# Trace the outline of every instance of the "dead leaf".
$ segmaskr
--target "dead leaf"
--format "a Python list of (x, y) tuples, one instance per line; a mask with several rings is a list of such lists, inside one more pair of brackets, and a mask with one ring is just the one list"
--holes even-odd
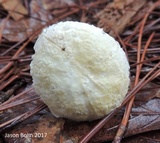
[[(2, 135), (4, 136), (6, 141), (9, 142), (19, 142), (17, 143), (24, 142), (22, 143), (26, 142), (30, 143), (30, 142), (34, 143), (38, 142), (39, 143), (60, 143), (60, 137), (61, 131), (63, 127), (64, 121), (63, 119), (59, 119), (55, 118), (52, 114), (47, 111), (45, 115), (38, 116), (34, 116), (34, 121), (33, 119), (31, 124), (31, 122), (24, 125), (24, 123), (20, 123), (22, 124), (11, 131), (10, 132), (6, 132)], [(14, 134), (17, 136), (13, 137), (6, 137), (8, 136)]]
[(138, 11), (146, 2), (145, 0), (141, 1), (137, 0), (124, 0), (126, 1), (120, 0), (114, 0), (114, 2), (109, 4), (102, 10), (95, 15), (96, 16), (94, 17), (99, 19), (97, 26), (102, 28), (107, 32), (114, 37), (116, 36), (115, 33), (120, 34), (121, 34), (124, 29), (126, 26), (131, 20), (131, 19)]
[(159, 90), (160, 92), (160, 86), (159, 85), (152, 82), (151, 82), (147, 84), (145, 84), (147, 85), (138, 92), (140, 93), (137, 93), (136, 98), (135, 100), (138, 101), (149, 101), (151, 99), (155, 97), (158, 97), (159, 93), (160, 94)]
[(23, 40), (29, 36), (30, 35), (26, 33), (28, 33), (27, 31), (29, 30), (27, 24), (26, 25), (27, 21), (28, 20), (19, 20), (17, 24), (17, 21), (11, 20), (11, 19), (6, 21), (6, 19), (3, 19), (0, 24), (0, 27), (4, 25), (5, 25), (5, 28), (3, 30), (3, 37), (10, 41), (13, 41), (14, 42)]
[(156, 94), (156, 97), (160, 98), (160, 88)]
[(160, 99), (154, 98), (156, 99), (149, 100), (149, 101), (145, 103), (140, 105), (140, 106), (133, 108), (131, 113), (132, 117), (129, 122), (127, 132), (127, 136), (132, 135), (139, 133), (155, 130), (160, 129)]
[[(35, 138), (31, 137), (23, 138), (5, 138), (7, 142), (12, 142), (16, 140), (18, 142), (31, 141), (44, 143), (46, 142), (53, 143), (51, 142), (59, 143), (60, 141), (64, 143), (78, 143), (79, 140), (86, 135), (86, 133), (90, 131), (99, 121), (85, 122), (76, 122), (69, 120), (56, 118), (46, 109), (40, 112), (41, 116), (38, 114), (33, 116), (9, 131), (4, 131), (3, 136), (6, 134), (18, 134), (22, 133), (24, 134), (31, 133), (29, 134), (43, 133), (40, 136), (45, 135), (44, 133), (47, 133), (48, 137)], [(150, 88), (150, 93), (155, 95), (147, 101), (143, 100), (143, 98), (139, 98), (139, 100), (135, 101), (134, 106), (132, 109), (131, 115), (126, 132), (125, 137), (135, 135), (146, 132), (160, 129), (160, 99), (156, 97), (156, 93), (154, 88)], [(124, 110), (123, 108), (119, 113), (112, 118), (90, 141), (91, 143), (95, 143), (107, 141), (112, 140), (115, 136), (116, 132), (121, 121)], [(3, 113), (3, 116), (1, 116), (1, 122), (5, 122), (7, 120), (12, 119), (22, 113), (26, 111), (31, 110), (40, 102), (35, 101), (23, 105), (23, 107), (19, 106), (8, 110), (8, 111)], [(27, 96), (35, 95), (33, 91), (26, 94), (22, 99)], [(138, 96), (145, 94), (143, 89)], [(148, 85), (144, 88), (156, 86), (152, 84), (150, 86)]]
[(74, 3), (75, 0), (53, 0), (55, 1), (51, 0), (42, 0), (42, 3), (45, 10), (52, 10), (60, 7), (64, 7), (68, 6), (75, 5), (75, 1)]
[[(29, 118), (25, 121), (7, 130), (5, 130), (1, 136), (3, 135), (5, 142), (31, 142), (66, 143), (76, 143), (88, 132), (98, 123), (98, 121), (88, 122), (76, 122), (64, 119), (58, 119), (53, 116), (47, 109), (44, 110)], [(149, 84), (141, 90), (137, 95), (131, 114), (131, 118), (130, 118), (127, 131), (125, 135), (126, 139), (121, 142), (128, 143), (151, 143), (157, 140), (160, 141), (160, 136), (157, 135), (157, 139), (154, 130), (157, 130), (158, 134), (160, 129), (160, 104), (159, 93), (158, 84)], [(8, 27), (6, 23), (5, 33), (3, 33), (3, 37), (11, 41), (20, 41), (24, 39), (28, 36), (38, 28), (38, 26), (45, 25), (46, 21), (54, 18), (51, 13), (46, 10), (46, 9), (50, 9), (50, 4), (49, 2), (44, 10), (44, 3), (42, 6), (42, 1), (36, 0), (32, 0), (30, 4), (30, 9), (31, 17), (28, 19), (21, 19), (19, 22), (9, 19)], [(118, 126), (121, 121), (124, 110), (123, 109), (109, 121), (94, 137), (90, 142), (92, 143), (104, 142), (114, 139)], [(0, 123), (3, 123), (25, 112), (33, 110), (39, 104), (39, 100), (24, 104), (1, 112), (4, 114), (0, 114)], [(118, 20), (125, 17), (126, 11), (130, 8), (134, 0), (115, 0), (112, 6), (113, 10), (108, 11), (110, 13), (116, 16), (112, 22), (116, 25), (116, 17)], [(16, 134), (20, 135), (22, 132), (22, 136), (23, 135), (28, 133), (28, 136), (21, 138), (10, 138), (4, 136), (7, 134)], [(27, 97), (35, 93), (32, 92), (21, 98), (23, 100)], [(158, 37), (153, 44), (157, 45)], [(120, 12), (115, 10), (113, 8), (119, 8)], [(35, 137), (36, 133), (38, 136), (38, 132), (40, 137)], [(135, 41), (132, 44), (138, 45)], [(5, 23), (2, 22), (2, 23), (5, 28)], [(151, 132), (148, 134), (142, 132), (144, 132)], [(94, 6), (94, 10), (97, 11), (97, 10)], [(104, 14), (107, 13), (107, 10), (106, 10)], [(9, 55), (13, 55), (10, 52)], [(136, 2), (139, 3), (143, 1)], [(14, 102), (18, 102), (18, 100)], [(129, 137), (133, 135), (133, 137)], [(11, 34), (11, 36), (8, 35)]]
[(34, 0), (36, 1), (31, 1), (30, 6), (31, 9), (30, 14), (31, 12), (31, 17), (29, 18), (24, 18), (18, 21), (15, 21), (11, 19), (7, 20), (7, 22), (4, 18), (0, 23), (0, 27), (3, 27), (5, 24), (5, 28), (3, 30), (3, 34), (2, 32), (3, 37), (10, 41), (14, 42), (21, 41), (27, 38), (39, 28), (43, 25), (44, 25), (50, 20), (53, 18), (49, 12), (43, 9), (42, 5), (41, 7), (41, 2), (38, 0)]
[(149, 132), (134, 136), (126, 138), (125, 140), (124, 138), (122, 142), (125, 143), (159, 143), (160, 139), (160, 137), (159, 130), (155, 131), (153, 131)]
[(28, 13), (27, 9), (23, 6), (20, 0), (13, 0), (15, 1), (11, 0), (0, 0), (0, 4), (7, 10), (13, 19), (17, 21), (23, 18), (25, 14), (26, 16)]
[[(154, 99), (151, 99), (148, 101), (147, 102), (142, 100), (136, 101), (131, 113), (131, 119), (129, 120), (128, 127), (126, 131), (125, 137), (134, 135), (149, 131), (157, 130), (160, 129), (160, 99), (156, 98), (153, 98), (153, 95), (152, 98)], [(96, 134), (90, 142), (93, 143), (102, 142), (106, 141), (111, 140), (114, 138), (120, 122), (122, 117), (120, 113), (123, 111), (121, 111), (118, 115), (113, 118)], [(64, 128), (65, 132), (68, 133), (70, 139), (71, 137), (73, 141), (74, 139), (74, 143), (78, 143), (76, 141), (81, 139), (86, 133), (90, 131), (97, 122), (95, 121), (93, 122), (89, 122), (81, 123), (71, 122), (67, 123), (66, 121)], [(152, 89), (154, 94), (154, 97), (156, 96), (154, 89)], [(140, 93), (139, 96), (141, 96)], [(141, 102), (141, 104), (138, 103)]]

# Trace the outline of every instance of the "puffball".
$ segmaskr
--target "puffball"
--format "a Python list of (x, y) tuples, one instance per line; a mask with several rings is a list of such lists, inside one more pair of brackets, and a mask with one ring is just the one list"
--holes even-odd
[(89, 24), (78, 22), (69, 21), (65, 22), (61, 22), (54, 24), (43, 30), (43, 31), (37, 40), (34, 47), (35, 53), (32, 58), (32, 61), (30, 65), (32, 78), (33, 78), (33, 86), (37, 94), (39, 94), (42, 99), (56, 117), (63, 117), (77, 121), (89, 121), (101, 118), (105, 116), (115, 108), (120, 105), (126, 94), (127, 93), (130, 80), (129, 77), (129, 65), (125, 53), (120, 46), (119, 43), (101, 29)]

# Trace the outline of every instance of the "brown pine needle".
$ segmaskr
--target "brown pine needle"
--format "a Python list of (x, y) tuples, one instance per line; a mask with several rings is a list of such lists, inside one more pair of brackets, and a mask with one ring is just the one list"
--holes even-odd
[(16, 100), (25, 94), (30, 92), (34, 89), (32, 88), (28, 88), (30, 89), (25, 90), (17, 95), (11, 98), (5, 102), (0, 105), (0, 107), (2, 107)]
[[(93, 2), (86, 2), (82, 0), (78, 0), (80, 5), (64, 6), (53, 8), (56, 10), (65, 10), (65, 13), (60, 13), (51, 20), (49, 21), (45, 20), (43, 25), (36, 31), (26, 38), (15, 43), (9, 41), (5, 39), (1, 33), (0, 37), (1, 45), (2, 49), (0, 49), (0, 63), (1, 67), (0, 72), (0, 90), (3, 90), (2, 94), (5, 98), (6, 93), (13, 89), (13, 85), (22, 78), (26, 81), (23, 87), (21, 86), (20, 90), (16, 90), (10, 94), (18, 92), (19, 94), (12, 96), (1, 102), (0, 107), (0, 112), (4, 113), (4, 117), (6, 116), (5, 111), (9, 119), (4, 119), (4, 121), (1, 121), (0, 128), (0, 133), (3, 132), (12, 127), (32, 116), (46, 107), (41, 101), (38, 95), (35, 94), (32, 87), (26, 90), (24, 87), (26, 83), (31, 83), (31, 76), (29, 72), (29, 65), (33, 51), (29, 46), (32, 45), (35, 38), (41, 31), (45, 27), (61, 20), (65, 20), (69, 17), (74, 18), (75, 14), (79, 17), (79, 21), (90, 23), (96, 25), (97, 19), (91, 16), (92, 14), (95, 15), (97, 11), (104, 8), (107, 3), (109, 4), (110, 2), (106, 0), (97, 1)], [(152, 5), (147, 4), (142, 11), (142, 16), (137, 15), (130, 21), (129, 25), (121, 36), (112, 29), (118, 40), (122, 46), (128, 57), (130, 63), (131, 71), (131, 76), (136, 74), (134, 86), (127, 94), (123, 101), (121, 105), (108, 114), (107, 116), (100, 120), (98, 124), (87, 134), (81, 139), (79, 143), (86, 143), (102, 128), (104, 127), (109, 120), (113, 119), (113, 116), (119, 112), (122, 108), (122, 107), (126, 106), (126, 110), (118, 131), (114, 141), (116, 143), (120, 142), (125, 131), (128, 123), (130, 113), (134, 100), (136, 94), (140, 91), (145, 90), (143, 87), (154, 79), (156, 83), (160, 76), (160, 58), (159, 54), (160, 52), (160, 48), (159, 36), (160, 36), (158, 24), (160, 20), (159, 16), (160, 12), (153, 9), (160, 5), (160, 0), (156, 2), (152, 1)], [(29, 111), (30, 108), (25, 110), (25, 113), (19, 113), (19, 108), (15, 107), (21, 107), (24, 105), (28, 107), (27, 105), (31, 105), (33, 103), (35, 109)], [(16, 108), (17, 110), (16, 117), (8, 115), (8, 109), (14, 112)], [(41, 19), (30, 16), (28, 18), (33, 18), (37, 20), (41, 21)], [(7, 20), (10, 20), (8, 16), (5, 15)], [(1, 29), (3, 30), (5, 27), (5, 23)], [(152, 8), (145, 9), (150, 6)], [(152, 17), (148, 18), (149, 14)], [(145, 18), (141, 17), (145, 15)], [(157, 88), (156, 86), (151, 88)], [(37, 107), (35, 107), (35, 102), (36, 104)], [(143, 77), (140, 79), (139, 77)]]
[(81, 139), (79, 143), (86, 143), (101, 129), (115, 114), (124, 106), (128, 103), (128, 101), (132, 99), (136, 93), (142, 89), (142, 87), (143, 87), (150, 81), (157, 77), (160, 73), (160, 69), (157, 70), (154, 75), (152, 75), (154, 71), (158, 68), (159, 68), (160, 64), (160, 62), (155, 66), (154, 67), (149, 73), (148, 71), (148, 73), (145, 77), (144, 76), (140, 82), (139, 80), (139, 83), (135, 86), (134, 87), (127, 95), (126, 97), (120, 106), (108, 114), (108, 116), (107, 116), (101, 120), (100, 121), (96, 126), (92, 128), (92, 130), (88, 133)]
[(2, 111), (6, 110), (10, 108), (12, 108), (16, 106), (20, 105), (33, 101), (40, 99), (40, 96), (39, 98), (36, 94), (35, 96), (31, 97), (33, 98), (29, 97), (18, 100), (15, 101), (8, 104), (4, 106), (0, 106), (0, 111)]
[(15, 80), (19, 78), (19, 76), (17, 75), (13, 75), (9, 80), (2, 85), (1, 84), (0, 91), (2, 90)]
[(129, 66), (132, 67), (133, 67), (139, 64), (143, 64), (143, 65), (148, 62), (160, 60), (160, 56), (156, 57), (154, 57), (147, 60), (144, 60), (138, 63), (136, 63)]
[(18, 116), (4, 123), (0, 124), (0, 132), (2, 132), (2, 131), (15, 125), (18, 123), (19, 123), (27, 119), (35, 114), (45, 108), (46, 108), (46, 105), (43, 103), (40, 104), (40, 105), (33, 110), (29, 111), (26, 112), (21, 115)]
[[(142, 38), (144, 27), (144, 26), (151, 11), (153, 11), (155, 7), (158, 7), (156, 6), (160, 5), (160, 1), (159, 1), (153, 5), (149, 11), (144, 17), (144, 19), (143, 19), (141, 24), (140, 31), (138, 39), (138, 43), (137, 56), (137, 63), (143, 61), (145, 57), (146, 51), (154, 35), (154, 33), (152, 33), (147, 42), (143, 52), (142, 55), (142, 57), (140, 57), (141, 46)], [(134, 95), (133, 97), (127, 105), (125, 111), (123, 118), (116, 135), (113, 141), (113, 143), (120, 143), (124, 133), (126, 129), (130, 114), (132, 107), (135, 97)], [(136, 72), (135, 87), (138, 84), (139, 80), (140, 73), (142, 66), (142, 64), (138, 64), (140, 65), (137, 65)]]

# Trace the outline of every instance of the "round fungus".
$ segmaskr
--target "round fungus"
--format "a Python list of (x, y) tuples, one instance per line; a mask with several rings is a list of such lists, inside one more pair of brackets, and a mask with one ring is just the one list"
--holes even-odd
[(34, 47), (35, 53), (32, 58), (32, 61), (30, 65), (32, 78), (33, 78), (33, 86), (37, 94), (39, 94), (42, 99), (56, 117), (64, 117), (72, 120), (81, 121), (89, 121), (101, 118), (106, 115), (121, 104), (128, 90), (130, 81), (129, 76), (129, 65), (125, 53), (116, 40), (101, 29), (92, 25), (79, 22), (67, 21), (65, 22), (61, 22), (54, 24), (43, 30), (36, 42)]

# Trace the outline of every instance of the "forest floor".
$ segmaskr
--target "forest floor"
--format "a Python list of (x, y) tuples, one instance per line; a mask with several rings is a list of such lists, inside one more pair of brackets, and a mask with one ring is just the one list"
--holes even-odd
[[(21, 143), (77, 143), (79, 142), (84, 143), (88, 142), (93, 143), (112, 143), (160, 143), (160, 39), (160, 0), (87, 0), (34, 0), (0, 0), (0, 143), (12, 143), (16, 142)], [(92, 24), (103, 29), (112, 36), (120, 43), (128, 58), (130, 65), (130, 69), (131, 85), (127, 95), (121, 106), (102, 119), (90, 122), (76, 122), (65, 119), (58, 119), (51, 114), (49, 110), (34, 91), (32, 84), (32, 78), (30, 74), (30, 66), (31, 58), (34, 53), (33, 47), (36, 40), (43, 28), (61, 21), (78, 21)]]

